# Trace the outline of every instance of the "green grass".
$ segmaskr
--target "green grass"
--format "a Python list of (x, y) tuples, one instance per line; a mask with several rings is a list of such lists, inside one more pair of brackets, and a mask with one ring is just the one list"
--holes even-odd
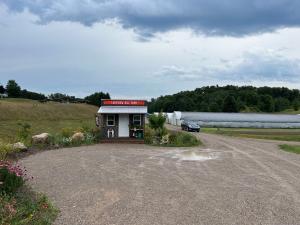
[(244, 128), (202, 128), (202, 131), (208, 133), (218, 134), (230, 136), (249, 138), (264, 139), (274, 140), (287, 141), (299, 141), (300, 143), (300, 129), (266, 129)]
[(279, 145), (280, 149), (284, 150), (285, 151), (294, 153), (299, 154), (300, 154), (300, 146), (290, 145), (285, 144), (283, 145)]
[(289, 109), (285, 110), (281, 113), (288, 114), (300, 114), (300, 110), (295, 111), (294, 109)]
[(31, 134), (38, 134), (43, 132), (54, 133), (60, 132), (62, 128), (67, 128), (76, 129), (79, 127), (86, 126), (95, 127), (95, 113), (97, 112), (98, 108), (94, 106), (85, 104), (72, 104), (51, 102), (43, 103), (36, 101), (24, 99), (2, 99), (0, 102), (0, 141), (7, 142), (12, 142), (16, 141), (16, 137), (19, 127), (18, 123), (29, 123), (31, 126)]

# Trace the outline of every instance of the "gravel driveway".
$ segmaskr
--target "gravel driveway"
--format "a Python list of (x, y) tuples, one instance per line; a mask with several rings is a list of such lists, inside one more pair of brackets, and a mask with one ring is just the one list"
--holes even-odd
[(158, 148), (141, 145), (101, 144), (93, 146), (48, 151), (27, 157), (21, 161), (35, 178), (31, 183), (37, 190), (46, 193), (56, 206), (60, 208), (61, 212), (55, 224), (76, 225), (94, 225), (98, 224), (123, 225), (219, 225), (223, 224), (230, 225), (257, 224), (270, 225), (295, 225), (300, 224), (300, 155), (279, 151), (276, 142), (248, 139), (243, 139), (207, 134), (195, 134), (200, 136), (206, 146), (192, 149)]

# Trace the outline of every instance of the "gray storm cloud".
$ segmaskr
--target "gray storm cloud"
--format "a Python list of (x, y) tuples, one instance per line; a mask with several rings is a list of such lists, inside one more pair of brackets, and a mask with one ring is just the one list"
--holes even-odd
[(172, 79), (177, 79), (183, 81), (210, 80), (237, 81), (248, 82), (252, 81), (267, 82), (279, 81), (288, 82), (299, 82), (300, 78), (300, 59), (289, 59), (281, 55), (270, 52), (264, 52), (252, 53), (246, 52), (241, 58), (239, 62), (235, 62), (231, 65), (216, 65), (212, 65), (209, 67), (204, 65), (197, 68), (186, 68), (178, 66), (165, 66), (155, 74), (157, 78)]
[(107, 20), (114, 19), (118, 20), (124, 28), (132, 28), (138, 32), (141, 36), (151, 36), (157, 32), (164, 32), (180, 28), (189, 28), (197, 32), (209, 35), (243, 36), (247, 35), (267, 32), (286, 27), (298, 27), (300, 24), (300, 0), (251, 0), (247, 1), (243, 0), (169, 0), (102, 0), (0, 0), (3, 3), (12, 11), (22, 11), (26, 9), (39, 17), (41, 23), (47, 23), (53, 21), (67, 21), (78, 22), (88, 26)]

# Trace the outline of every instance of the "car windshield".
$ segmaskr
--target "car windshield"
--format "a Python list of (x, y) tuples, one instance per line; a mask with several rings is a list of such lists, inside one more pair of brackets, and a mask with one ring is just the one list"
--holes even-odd
[(188, 125), (195, 127), (198, 127), (199, 125), (197, 123), (193, 122), (188, 122)]

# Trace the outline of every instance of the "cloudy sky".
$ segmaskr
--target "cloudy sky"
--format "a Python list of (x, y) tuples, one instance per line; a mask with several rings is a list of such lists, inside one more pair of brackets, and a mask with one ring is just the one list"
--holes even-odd
[(0, 0), (0, 83), (5, 84), (8, 79), (15, 79), (21, 86), (30, 90), (46, 93), (61, 92), (82, 97), (96, 91), (108, 92), (115, 98), (148, 98), (175, 93), (182, 90), (189, 90), (206, 85), (223, 85), (230, 84), (264, 86), (286, 86), (292, 88), (300, 88), (300, 0), (294, 0), (149, 0)]

